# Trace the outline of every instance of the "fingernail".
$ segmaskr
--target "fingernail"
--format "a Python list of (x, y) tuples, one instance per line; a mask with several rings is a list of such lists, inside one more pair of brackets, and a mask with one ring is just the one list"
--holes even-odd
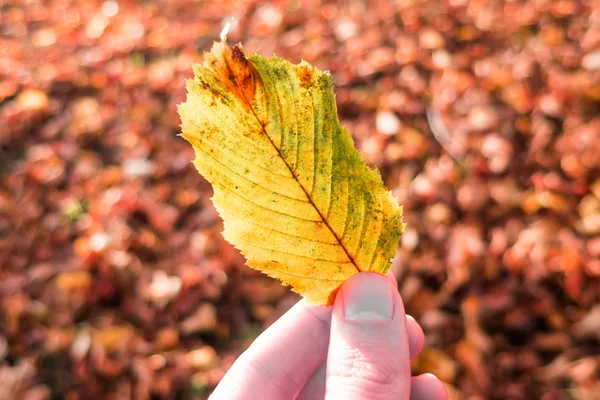
[(344, 313), (346, 320), (367, 321), (388, 320), (392, 318), (394, 309), (394, 304), (390, 284), (386, 278), (382, 275), (374, 273), (360, 273), (352, 277), (342, 286)]

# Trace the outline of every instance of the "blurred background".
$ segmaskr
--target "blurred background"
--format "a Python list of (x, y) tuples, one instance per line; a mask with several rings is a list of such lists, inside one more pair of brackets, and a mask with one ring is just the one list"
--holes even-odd
[(333, 74), (340, 118), (368, 163), (379, 168), (386, 183), (404, 206), (407, 227), (392, 267), (408, 310), (424, 328), (427, 346), (413, 364), (414, 373), (432, 372), (447, 383), (452, 399), (600, 399), (600, 2), (593, 0), (526, 0), (276, 1), (5, 1), (0, 1), (0, 399), (205, 399), (238, 355), (264, 329), (300, 298), (278, 283), (244, 266), (244, 260), (221, 236), (222, 224), (211, 203), (211, 186), (192, 168), (193, 150), (178, 134), (180, 121), (175, 108), (185, 97), (184, 80), (230, 21), (229, 43), (242, 42), (245, 52), (282, 56), (295, 63), (303, 59)]

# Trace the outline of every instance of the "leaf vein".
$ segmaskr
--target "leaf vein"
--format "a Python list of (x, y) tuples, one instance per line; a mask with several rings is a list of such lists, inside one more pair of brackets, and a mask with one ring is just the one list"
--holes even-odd
[[(228, 151), (235, 155), (235, 157), (240, 158), (247, 161), (252, 165), (262, 170), (270, 173), (276, 176), (287, 178), (292, 178), (288, 175), (280, 174), (269, 169), (261, 165), (256, 163), (252, 160), (244, 156), (240, 153), (237, 153), (234, 149), (230, 147), (224, 141), (219, 143), (219, 146), (225, 147)], [(202, 147), (199, 140), (194, 137), (189, 136), (185, 138), (198, 147)]]
[[(289, 276), (299, 278), (310, 280), (324, 281), (333, 282), (342, 282), (346, 280), (347, 279), (340, 279), (324, 278), (305, 275), (293, 274), (289, 272), (286, 271), (286, 272), (278, 270), (268, 269), (264, 269), (265, 273), (270, 274), (268, 273), (279, 274), (287, 275)], [(347, 263), (351, 265), (353, 264), (349, 263)]]
[(273, 190), (273, 189), (265, 187), (251, 180), (235, 171), (225, 164), (220, 161), (215, 157), (208, 152), (202, 149), (200, 149), (203, 153), (212, 159), (217, 163), (230, 171), (237, 176), (249, 182), (257, 187), (268, 191), (278, 196), (284, 197), (293, 200), (305, 203), (309, 203), (309, 201), (292, 197)]
[(348, 262), (342, 262), (334, 260), (330, 260), (297, 254), (290, 252), (274, 248), (270, 248), (260, 245), (246, 242), (245, 244), (250, 247), (254, 247), (254, 248), (262, 250), (271, 251), (289, 256), (293, 256), (308, 259), (314, 261), (328, 262), (334, 264), (339, 265), (348, 264), (352, 265), (354, 263)]
[(336, 245), (336, 243), (332, 243), (318, 240), (285, 232), (281, 231), (265, 225), (249, 220), (227, 211), (226, 214), (232, 217), (242, 221), (265, 229), (276, 233), (288, 236), (295, 238), (302, 239), (311, 242), (323, 244), (331, 246)]
[(344, 239), (343, 238), (346, 232), (348, 221), (348, 215), (349, 211), (348, 200), (350, 196), (350, 187), (349, 180), (348, 165), (347, 161), (344, 156), (344, 162), (345, 168), (343, 169), (344, 173), (345, 181), (344, 179), (344, 184), (346, 187), (345, 210), (344, 217), (345, 215), (344, 224), (341, 234), (340, 233), (340, 238)]
[[(300, 183), (297, 177), (292, 170), (286, 160), (282, 157), (281, 152), (275, 145), (273, 141), (267, 132), (265, 127), (258, 117), (254, 108), (249, 100), (246, 95), (245, 91), (242, 89), (241, 91), (245, 101), (251, 111), (261, 127), (264, 133), (278, 153), (281, 158), (292, 174), (300, 187), (304, 192), (308, 200), (314, 208), (331, 232), (338, 242), (340, 246), (344, 251), (346, 255), (355, 267), (357, 271), (361, 272), (361, 270), (356, 262), (339, 238), (337, 236), (332, 228), (322, 214), (318, 208), (314, 203), (304, 187)], [(224, 60), (225, 64), (230, 71), (231, 69), (226, 58)], [(237, 76), (236, 79), (237, 82)], [(266, 97), (266, 91), (265, 94)]]
[(213, 174), (212, 178), (213, 182), (218, 184), (221, 190), (228, 192), (237, 196), (253, 205), (262, 209), (289, 217), (304, 221), (318, 222), (318, 220), (309, 219), (296, 216), (296, 215), (287, 214), (280, 211), (263, 206), (243, 196), (237, 192), (232, 190), (226, 185), (221, 182), (217, 179), (215, 179)]
[[(299, 131), (298, 114), (296, 110), (297, 106), (295, 96), (290, 96), (291, 100), (292, 108), (293, 108), (292, 113), (294, 117), (295, 123), (293, 126), (295, 131), (295, 140), (296, 144), (295, 149), (295, 158), (294, 162), (291, 166), (292, 170), (296, 171), (298, 168), (299, 158)], [(293, 93), (295, 92), (290, 76), (290, 75), (286, 70), (285, 75), (286, 79), (290, 88), (290, 92)]]
[(308, 93), (309, 93), (311, 100), (311, 104), (313, 119), (313, 135), (312, 139), (313, 151), (313, 169), (312, 173), (313, 173), (310, 190), (308, 190), (309, 196), (312, 196), (316, 184), (316, 180), (317, 158), (318, 154), (316, 146), (316, 136), (317, 132), (316, 125), (315, 110), (314, 99), (312, 94), (309, 89)]
[(362, 199), (361, 203), (362, 207), (361, 220), (361, 228), (360, 230), (361, 232), (359, 237), (357, 250), (355, 255), (354, 256), (355, 259), (358, 259), (361, 249), (361, 245), (365, 231), (365, 221), (366, 209), (366, 205), (364, 201), (364, 199)]
[[(379, 202), (377, 203), (378, 209), (380, 204), (381, 204), (381, 214), (378, 219), (375, 220), (378, 222), (379, 226), (378, 232), (376, 236), (374, 241), (375, 245), (372, 251), (368, 267), (369, 271), (371, 267), (377, 251), (378, 243), (383, 227), (384, 204), (383, 201), (382, 193), (379, 193)], [(382, 218), (380, 222), (379, 218)]]
[(332, 149), (330, 158), (329, 163), (330, 161), (330, 168), (328, 196), (327, 204), (325, 212), (326, 213), (328, 219), (332, 200), (332, 196), (333, 174), (333, 161), (334, 151), (335, 151), (333, 131), (331, 133), (331, 147)]

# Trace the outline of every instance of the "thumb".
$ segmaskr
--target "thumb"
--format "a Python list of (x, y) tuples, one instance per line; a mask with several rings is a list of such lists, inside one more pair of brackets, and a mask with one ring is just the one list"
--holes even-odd
[(410, 395), (410, 355), (404, 306), (398, 292), (383, 275), (372, 273), (360, 273), (351, 277), (341, 288), (336, 297), (333, 310), (326, 373), (326, 399), (355, 399), (366, 400), (408, 399)]

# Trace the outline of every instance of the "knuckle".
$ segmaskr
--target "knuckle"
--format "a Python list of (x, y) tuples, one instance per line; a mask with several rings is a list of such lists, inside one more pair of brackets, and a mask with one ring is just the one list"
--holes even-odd
[(395, 359), (393, 355), (377, 349), (369, 349), (368, 353), (361, 349), (351, 348), (340, 352), (334, 360), (329, 364), (328, 379), (334, 381), (335, 386), (342, 387), (351, 392), (358, 391), (362, 393), (376, 394), (391, 393), (398, 391), (400, 387), (398, 383), (401, 379), (401, 368), (399, 363)]

